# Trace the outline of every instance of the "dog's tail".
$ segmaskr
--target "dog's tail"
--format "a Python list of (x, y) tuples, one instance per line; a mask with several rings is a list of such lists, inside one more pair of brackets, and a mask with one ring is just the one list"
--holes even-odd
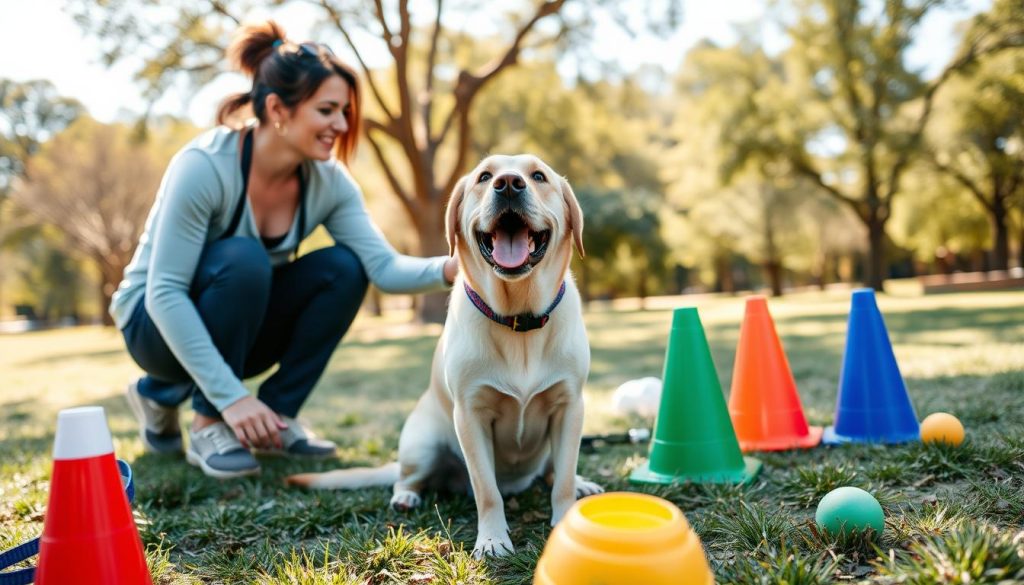
[(371, 487), (389, 486), (398, 481), (400, 469), (398, 462), (393, 462), (374, 468), (369, 467), (342, 469), (319, 473), (305, 473), (288, 476), (285, 480), (286, 485), (299, 486), (312, 489), (357, 489)]

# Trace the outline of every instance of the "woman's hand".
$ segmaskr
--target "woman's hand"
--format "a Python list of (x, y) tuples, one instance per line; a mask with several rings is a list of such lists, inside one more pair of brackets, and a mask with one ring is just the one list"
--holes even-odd
[(452, 257), (447, 259), (444, 265), (443, 273), (445, 281), (450, 285), (453, 284), (456, 277), (459, 271), (457, 252), (455, 252)]
[(283, 422), (277, 414), (256, 397), (248, 396), (235, 402), (222, 411), (222, 416), (225, 422), (232, 428), (240, 442), (247, 447), (268, 448), (274, 447), (281, 450), (282, 446), (280, 431), (287, 428), (287, 424)]

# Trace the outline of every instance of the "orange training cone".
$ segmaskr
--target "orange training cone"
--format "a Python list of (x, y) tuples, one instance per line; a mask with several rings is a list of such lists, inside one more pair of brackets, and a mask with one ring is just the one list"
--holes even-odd
[(111, 437), (102, 407), (83, 407), (63, 410), (58, 414), (54, 451), (54, 464), (35, 580), (36, 585), (152, 585), (141, 543), (123, 486), (117, 463), (114, 457)]
[(745, 313), (736, 354), (729, 404), (729, 410), (735, 431), (742, 451), (767, 451), (814, 447), (821, 441), (823, 428), (808, 426), (797, 391), (795, 382), (764, 297), (754, 296), (747, 299)]

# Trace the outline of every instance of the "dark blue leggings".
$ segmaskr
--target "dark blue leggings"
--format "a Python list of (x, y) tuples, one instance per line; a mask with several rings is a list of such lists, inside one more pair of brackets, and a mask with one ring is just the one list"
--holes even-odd
[[(189, 293), (218, 351), (240, 379), (256, 376), (279, 363), (281, 367), (260, 386), (258, 398), (275, 412), (294, 418), (321, 376), (337, 344), (353, 322), (369, 284), (361, 263), (349, 248), (339, 245), (314, 251), (290, 263), (272, 268), (267, 254), (260, 242), (252, 238), (231, 237), (211, 243), (202, 253)], [(199, 389), (168, 348), (140, 300), (123, 332), (129, 353), (146, 374), (139, 382), (139, 393), (165, 406), (177, 406), (191, 396), (194, 411), (218, 419), (220, 414)]]

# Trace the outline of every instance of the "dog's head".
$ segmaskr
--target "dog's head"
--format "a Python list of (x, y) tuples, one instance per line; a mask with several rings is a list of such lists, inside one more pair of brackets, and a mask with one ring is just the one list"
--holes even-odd
[(456, 184), (449, 201), (446, 217), (447, 238), (450, 252), (460, 249), (460, 260), (469, 265), (482, 263), (490, 267), (498, 278), (510, 282), (523, 279), (548, 256), (559, 254), (567, 266), (573, 242), (581, 258), (584, 253), (582, 242), (583, 219), (579, 204), (568, 182), (537, 157), (532, 155), (493, 155), (486, 158)]

